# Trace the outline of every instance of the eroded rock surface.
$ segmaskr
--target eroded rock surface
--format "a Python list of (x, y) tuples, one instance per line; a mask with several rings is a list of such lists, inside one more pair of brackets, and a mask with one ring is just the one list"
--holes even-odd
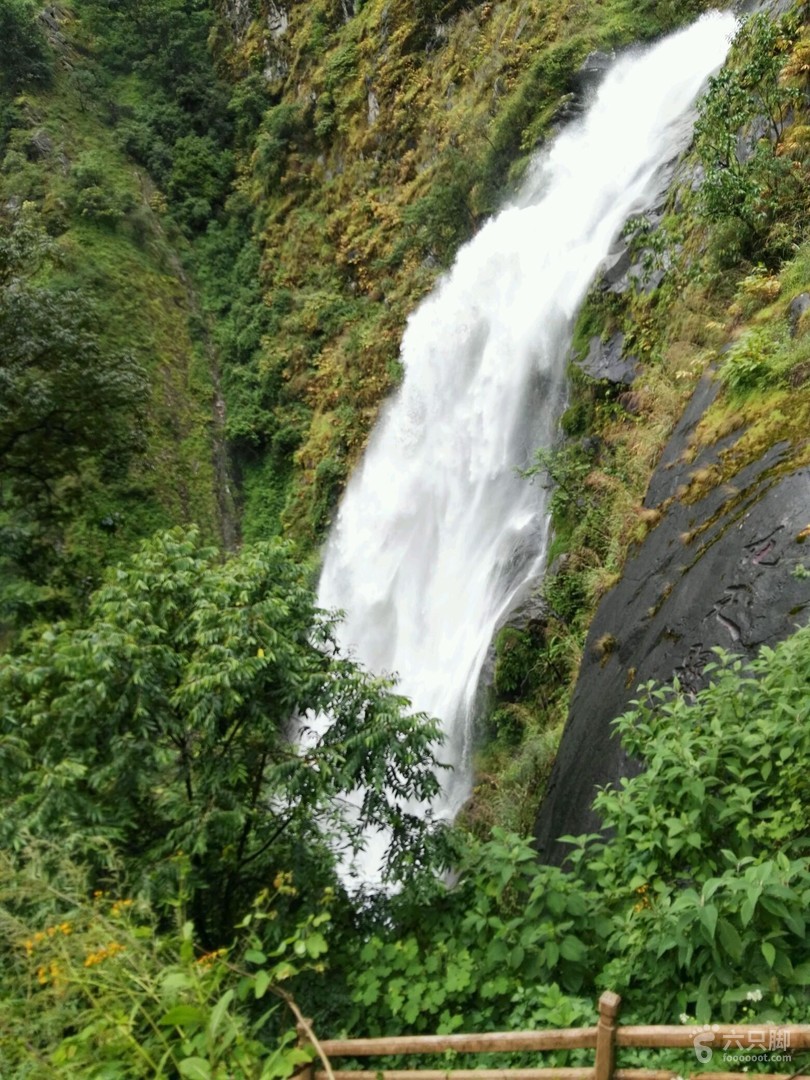
[(675, 676), (690, 693), (704, 685), (703, 669), (717, 646), (748, 656), (787, 637), (810, 616), (810, 581), (802, 575), (810, 566), (810, 466), (786, 470), (787, 444), (777, 444), (724, 483), (707, 483), (705, 494), (693, 483), (690, 495), (684, 491), (696, 474), (706, 476), (721, 454), (741, 436), (741, 430), (700, 451), (692, 463), (683, 461), (690, 434), (716, 395), (716, 385), (708, 375), (700, 384), (668, 444), (649, 488), (646, 507), (661, 510), (661, 520), (627, 561), (621, 581), (602, 601), (591, 627), (569, 717), (537, 825), (536, 836), (542, 859), (560, 863), (569, 849), (557, 840), (562, 835), (596, 831), (599, 823), (591, 808), (597, 788), (638, 772), (612, 733), (612, 720), (626, 711), (641, 685), (651, 680), (669, 684)]
[(620, 333), (613, 335), (607, 342), (596, 336), (591, 339), (587, 355), (581, 360), (575, 361), (582, 371), (593, 379), (604, 380), (614, 384), (628, 386), (633, 383), (640, 371), (640, 365), (637, 357), (624, 354), (625, 334)]

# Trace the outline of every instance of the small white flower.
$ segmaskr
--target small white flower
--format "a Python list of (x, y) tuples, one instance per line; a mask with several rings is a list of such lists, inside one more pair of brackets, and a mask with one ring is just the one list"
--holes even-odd
[[(690, 1022), (690, 1018), (688, 1014), (683, 1013), (679, 1015), (679, 1020), (681, 1024), (687, 1024)], [(676, 1080), (681, 1080), (681, 1078), (676, 1078)]]
[(761, 989), (758, 988), (753, 990), (748, 991), (746, 996), (746, 1000), (753, 1002), (758, 1002), (762, 1000), (763, 995)]

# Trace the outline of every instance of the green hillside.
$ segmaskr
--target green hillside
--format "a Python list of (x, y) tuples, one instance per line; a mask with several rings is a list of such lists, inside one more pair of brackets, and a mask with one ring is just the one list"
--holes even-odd
[[(810, 8), (749, 20), (701, 106), (694, 145), (669, 189), (661, 223), (631, 222), (632, 252), (648, 273), (668, 269), (654, 288), (595, 286), (577, 320), (560, 444), (540, 454), (528, 482), (550, 485), (554, 532), (542, 622), (500, 632), (472, 799), (452, 829), (407, 808), (436, 794), (437, 724), (334, 647), (334, 617), (315, 608), (316, 553), (385, 398), (402, 377), (397, 352), (407, 318), (460, 248), (518, 184), (533, 154), (578, 107), (578, 73), (589, 54), (651, 39), (696, 17), (709, 3), (554, 0), (311, 0), (282, 6), (270, 0), (85, 0), (41, 8), (28, 0), (0, 0), (0, 958), (0, 1077), (287, 1077), (309, 1060), (293, 1029), (303, 1013), (321, 1037), (589, 1025), (600, 990), (619, 990), (629, 1023), (805, 1022), (810, 978), (807, 794), (810, 636), (805, 628), (754, 658), (713, 657), (701, 688), (660, 689), (626, 666), (626, 687), (638, 700), (616, 725), (625, 748), (646, 770), (598, 796), (597, 811), (613, 837), (579, 836), (564, 868), (539, 864), (529, 841), (579, 673), (616, 663), (622, 644), (611, 632), (587, 639), (594, 616), (635, 553), (664, 536), (668, 513), (716, 494), (737, 511), (737, 475), (766, 461), (768, 489), (810, 465), (810, 295)], [(720, 383), (676, 463), (693, 471), (667, 500), (644, 502), (662, 452), (707, 371)], [(358, 849), (366, 827), (390, 829), (386, 888), (348, 892), (336, 855)], [(578, 366), (594, 340), (620, 335), (641, 368), (632, 388), (589, 377)], [(301, 754), (290, 752), (290, 727), (326, 713), (336, 720), (326, 736)], [(679, 540), (697, 562), (720, 516), (705, 512)], [(638, 1051), (619, 1064), (684, 1071), (695, 1063)], [(431, 1068), (472, 1067), (474, 1062), (442, 1056)], [(792, 561), (791, 579), (801, 588), (810, 568)], [(492, 1067), (537, 1063), (503, 1054)], [(549, 1064), (582, 1064), (560, 1052)]]

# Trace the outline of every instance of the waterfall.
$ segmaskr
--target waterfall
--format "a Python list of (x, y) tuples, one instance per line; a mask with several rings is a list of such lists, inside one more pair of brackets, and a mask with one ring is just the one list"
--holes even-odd
[[(519, 197), (481, 229), (459, 253), (451, 270), (409, 319), (401, 347), (404, 381), (382, 412), (363, 459), (349, 482), (325, 551), (318, 601), (323, 608), (342, 608), (341, 644), (375, 674), (397, 673), (400, 691), (418, 708), (441, 719), (446, 738), (441, 757), (453, 765), (435, 813), (451, 817), (470, 792), (472, 736), (479, 679), (494, 632), (542, 573), (549, 529), (543, 490), (518, 476), (538, 447), (552, 443), (564, 390), (566, 357), (574, 317), (610, 248), (629, 216), (652, 206), (665, 180), (664, 166), (689, 144), (695, 101), (708, 76), (722, 64), (736, 23), (732, 15), (713, 13), (650, 48), (624, 56), (609, 71), (584, 117), (563, 131), (535, 163)], [(376, 853), (370, 847), (365, 869), (372, 877)]]

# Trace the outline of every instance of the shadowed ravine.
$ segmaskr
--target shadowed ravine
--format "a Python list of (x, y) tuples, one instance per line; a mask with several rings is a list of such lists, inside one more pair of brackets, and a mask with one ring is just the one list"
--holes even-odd
[[(583, 118), (567, 128), (538, 160), (520, 196), (461, 250), (451, 271), (409, 320), (400, 355), (405, 371), (403, 385), (384, 410), (362, 462), (348, 486), (325, 552), (318, 603), (347, 613), (341, 628), (342, 644), (375, 673), (394, 673), (415, 707), (441, 718), (447, 738), (442, 757), (453, 765), (435, 814), (454, 816), (470, 791), (472, 735), (479, 678), (493, 633), (541, 574), (547, 545), (548, 522), (542, 488), (518, 477), (537, 449), (553, 441), (565, 384), (565, 362), (574, 315), (626, 218), (652, 205), (665, 181), (665, 168), (690, 140), (694, 101), (709, 74), (722, 64), (736, 20), (729, 14), (712, 14), (651, 48), (623, 57), (608, 74)], [(359, 870), (373, 877), (377, 844), (371, 844)]]

